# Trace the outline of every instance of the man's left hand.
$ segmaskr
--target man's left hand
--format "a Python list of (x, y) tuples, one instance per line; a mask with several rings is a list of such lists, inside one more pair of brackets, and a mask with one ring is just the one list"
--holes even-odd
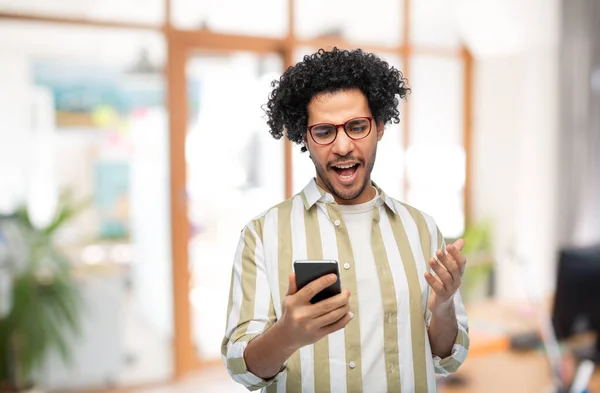
[(460, 287), (462, 282), (462, 277), (466, 263), (466, 258), (461, 252), (465, 243), (463, 239), (459, 239), (454, 243), (446, 247), (448, 254), (446, 254), (441, 250), (437, 250), (436, 255), (439, 262), (434, 258), (429, 259), (429, 264), (435, 273), (435, 276), (429, 272), (425, 272), (425, 278), (432, 289), (428, 303), (428, 307), (433, 314), (447, 312), (453, 305), (453, 297)]

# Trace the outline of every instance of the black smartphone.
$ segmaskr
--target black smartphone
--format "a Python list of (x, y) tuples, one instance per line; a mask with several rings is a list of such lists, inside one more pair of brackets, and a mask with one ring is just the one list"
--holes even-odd
[(310, 301), (313, 304), (341, 293), (341, 286), (339, 268), (338, 262), (334, 260), (296, 260), (293, 265), (296, 278), (297, 291), (301, 289), (309, 283), (325, 275), (332, 274), (336, 274), (337, 278), (337, 281), (314, 296)]

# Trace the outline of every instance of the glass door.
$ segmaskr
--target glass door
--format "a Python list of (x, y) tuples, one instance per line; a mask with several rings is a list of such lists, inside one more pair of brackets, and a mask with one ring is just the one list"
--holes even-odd
[(271, 81), (281, 74), (284, 62), (278, 54), (259, 54), (251, 52), (195, 52), (186, 59), (186, 82), (188, 101), (188, 118), (185, 144), (186, 186), (189, 226), (188, 260), (191, 280), (189, 293), (192, 343), (197, 357), (201, 362), (221, 361), (221, 342), (224, 333), (232, 262), (241, 230), (252, 218), (284, 199), (284, 142), (274, 140), (269, 133), (261, 106), (267, 102)]

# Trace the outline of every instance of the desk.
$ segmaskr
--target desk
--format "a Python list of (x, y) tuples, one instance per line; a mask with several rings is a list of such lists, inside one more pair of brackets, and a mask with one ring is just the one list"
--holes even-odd
[[(461, 385), (452, 385), (444, 384), (444, 378), (440, 381), (438, 391), (444, 393), (547, 393), (551, 381), (550, 368), (544, 352), (540, 350), (532, 350), (521, 352), (510, 350), (509, 345), (508, 335), (534, 330), (536, 325), (535, 320), (536, 313), (532, 307), (525, 302), (504, 302), (490, 300), (466, 306), (472, 331), (471, 348), (469, 356), (466, 361), (455, 375), (466, 382)], [(597, 366), (589, 387), (591, 393), (600, 393), (600, 367)], [(497, 337), (493, 339), (486, 338), (478, 329), (496, 331)], [(571, 339), (566, 345), (578, 346), (582, 344), (582, 337)], [(550, 298), (544, 305), (546, 313), (551, 303)], [(594, 338), (588, 335), (583, 341), (589, 341)]]

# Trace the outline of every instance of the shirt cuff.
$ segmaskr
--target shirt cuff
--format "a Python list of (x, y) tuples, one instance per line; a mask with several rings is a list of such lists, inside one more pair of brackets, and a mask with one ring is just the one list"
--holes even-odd
[(442, 376), (447, 376), (452, 373), (456, 372), (466, 359), (468, 352), (470, 341), (468, 334), (460, 324), (458, 326), (458, 333), (455, 342), (453, 346), (451, 355), (442, 359), (438, 356), (433, 357), (435, 373)]
[(254, 333), (245, 335), (230, 345), (227, 350), (227, 354), (224, 360), (226, 364), (228, 371), (235, 381), (243, 385), (248, 389), (252, 391), (264, 388), (270, 385), (280, 377), (285, 369), (285, 363), (282, 368), (274, 377), (267, 379), (260, 378), (248, 370), (244, 357), (245, 350), (249, 342), (261, 333)]

